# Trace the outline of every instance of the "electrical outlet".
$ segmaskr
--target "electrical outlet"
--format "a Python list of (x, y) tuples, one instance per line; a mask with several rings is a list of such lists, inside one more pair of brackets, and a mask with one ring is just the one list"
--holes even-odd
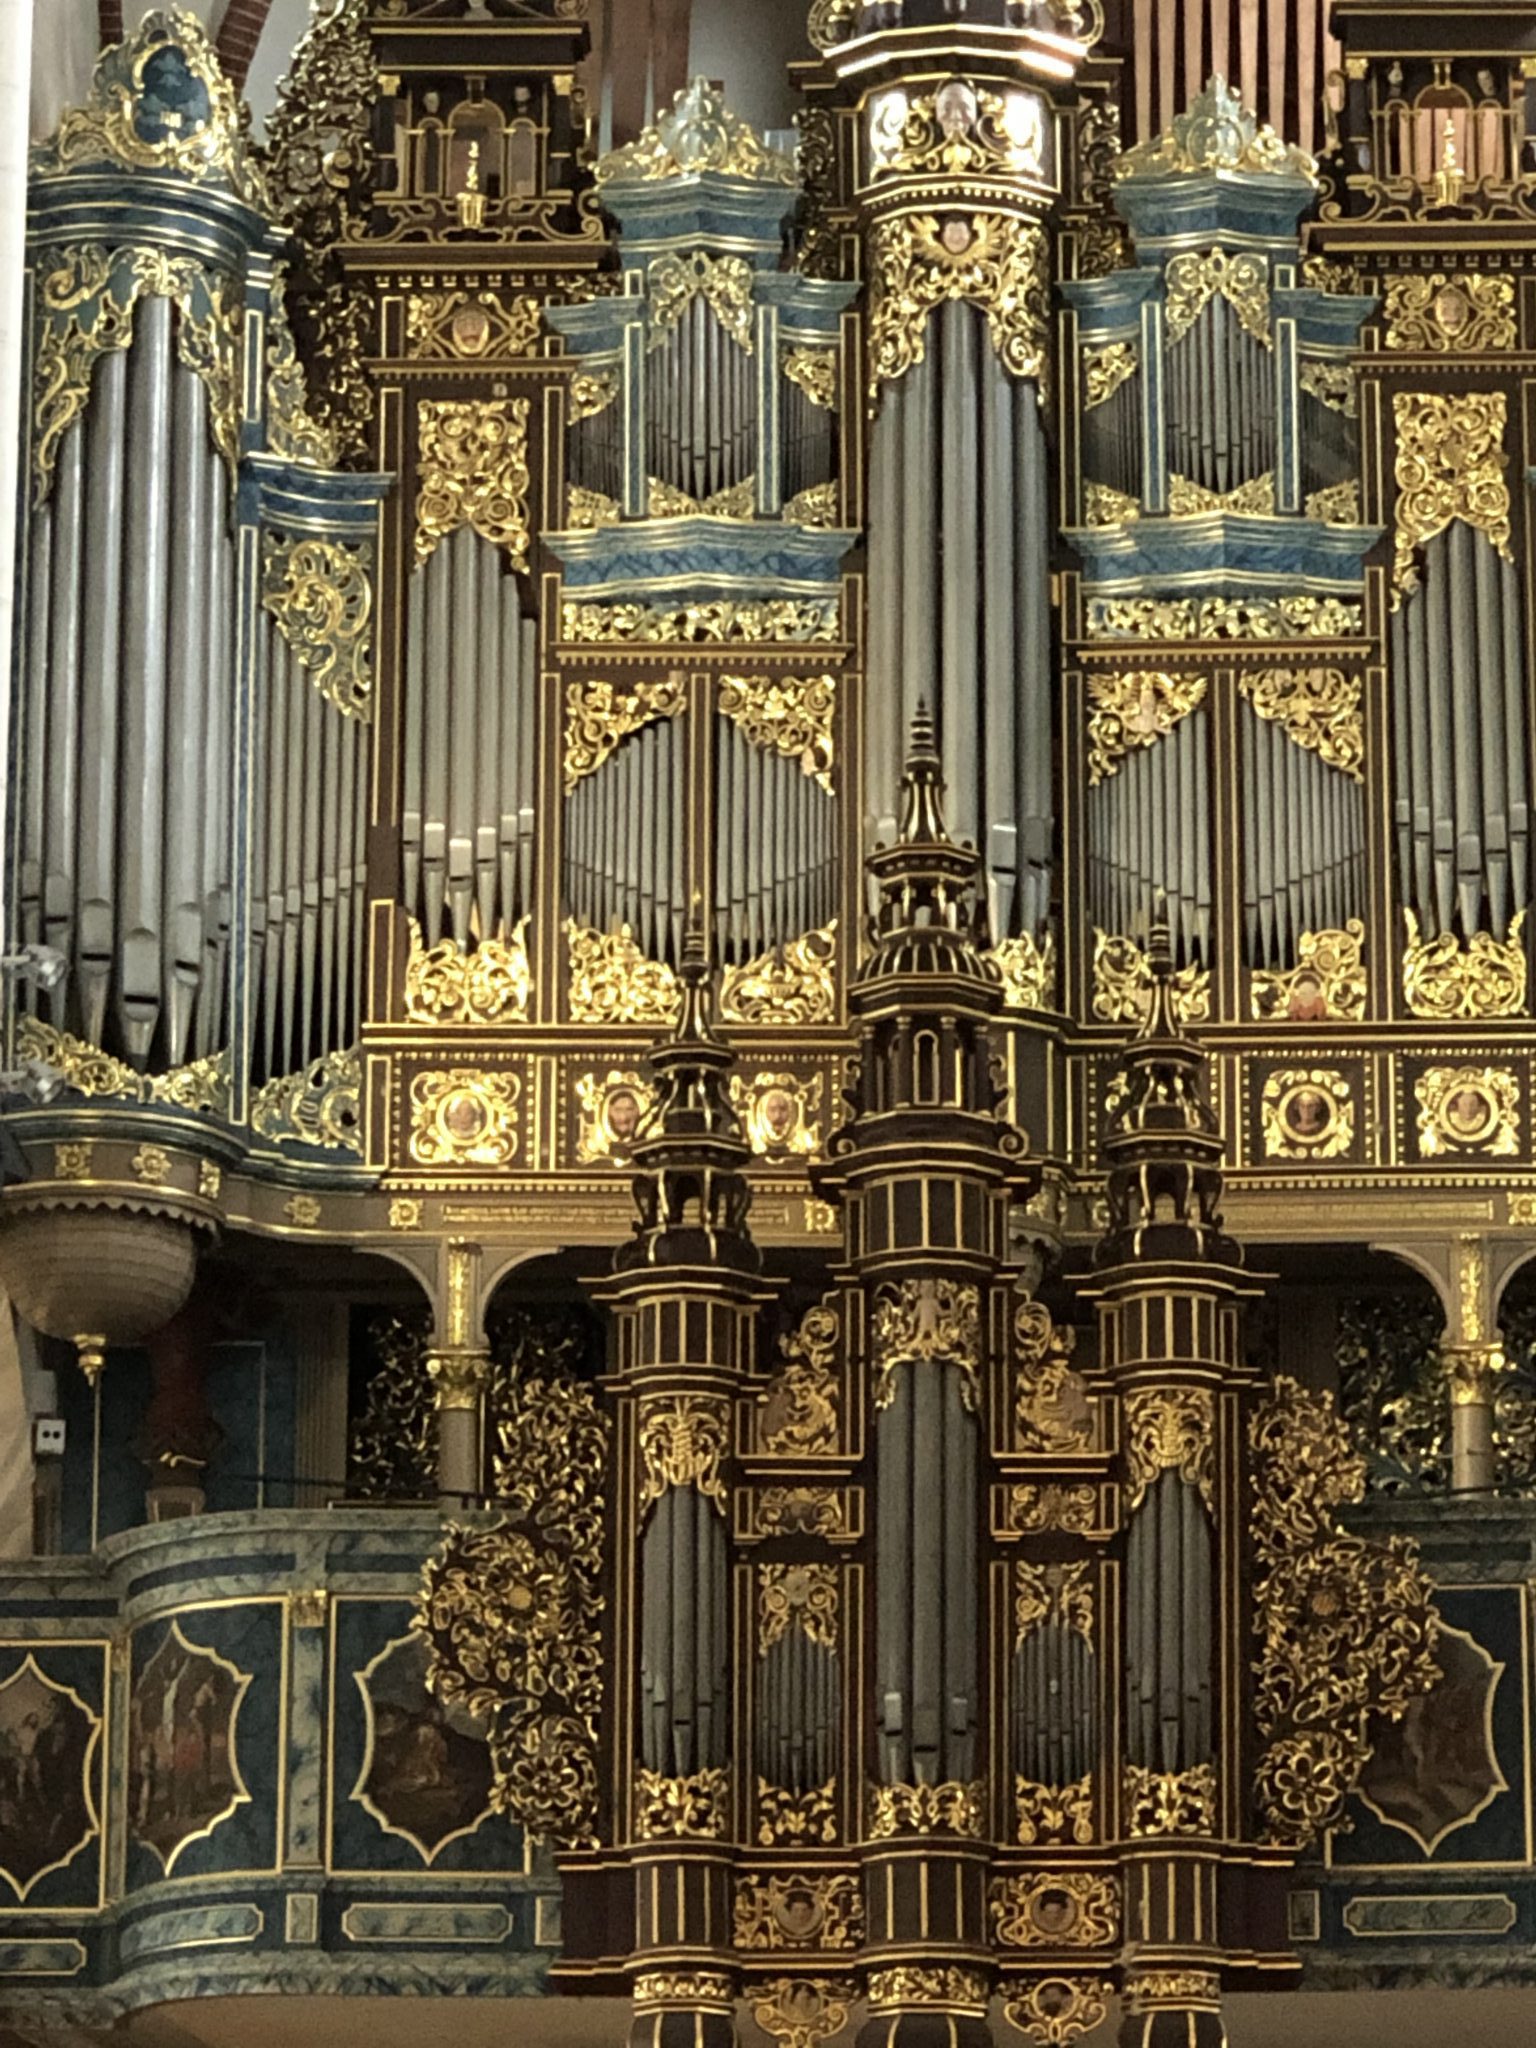
[(58, 1457), (63, 1455), (66, 1447), (66, 1424), (64, 1418), (57, 1416), (39, 1416), (34, 1419), (34, 1453), (40, 1457)]

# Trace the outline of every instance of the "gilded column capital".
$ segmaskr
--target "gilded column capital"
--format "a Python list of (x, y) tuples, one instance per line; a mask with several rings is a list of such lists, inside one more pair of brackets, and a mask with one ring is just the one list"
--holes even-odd
[(427, 1372), (435, 1387), (439, 1412), (476, 1411), (490, 1376), (492, 1361), (488, 1350), (469, 1347), (444, 1347), (427, 1353)]

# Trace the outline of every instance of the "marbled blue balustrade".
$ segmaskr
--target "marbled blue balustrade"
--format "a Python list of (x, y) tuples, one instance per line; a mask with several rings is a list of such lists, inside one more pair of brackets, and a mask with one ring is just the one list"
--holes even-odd
[(409, 1618), (422, 1564), (441, 1527), (430, 1511), (278, 1511), (214, 1513), (109, 1535), (94, 1553), (10, 1564), (0, 1580), (0, 2007), (34, 2022), (63, 2014), (101, 2024), (154, 2002), (248, 1991), (540, 1993), (558, 1934), (558, 1882), (514, 1826), (488, 1811), (490, 1777), (482, 1738), (427, 1697)]

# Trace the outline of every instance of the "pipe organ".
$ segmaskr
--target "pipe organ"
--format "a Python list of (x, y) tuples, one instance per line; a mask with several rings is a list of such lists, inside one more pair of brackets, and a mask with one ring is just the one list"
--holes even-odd
[[(157, 9), (117, 48), (33, 164), (12, 844), (6, 849), (0, 1279), (24, 1319), (84, 1368), (96, 1435), (152, 1343), (184, 1392), (209, 1299), (279, 1299), (317, 1348), (322, 1296), (385, 1313), (351, 1317), (326, 1404), (305, 1381), (306, 1443), (370, 1373), (356, 1483), (398, 1472), (444, 1508), (409, 1639), (509, 1841), (550, 1843), (563, 1907), (538, 1984), (630, 2003), (632, 2048), (730, 2048), (742, 2007), (787, 2048), (958, 2048), (1002, 2037), (1067, 2048), (1119, 2006), (1124, 2048), (1218, 2048), (1224, 1994), (1297, 1982), (1307, 1896), (1379, 1738), (1440, 1684), (1435, 1613), (1413, 1552), (1345, 1524), (1361, 1469), (1309, 1336), (1340, 1261), (1407, 1263), (1442, 1306), (1443, 1464), (1469, 1492), (1520, 1442), (1499, 1317), (1536, 1213), (1530, 1010), (1532, 197), (1526, 31), (1455, 9), (1431, 31), (1378, 0), (1336, 0), (1343, 77), (1316, 156), (1285, 134), (1286, 76), (1265, 69), (1266, 120), (1219, 74), (1174, 94), (1208, 44), (1256, 76), (1255, 10), (1161, 4), (1152, 55), (1118, 30), (1150, 11), (1025, 0), (815, 0), (797, 65), (798, 135), (759, 135), (703, 77), (605, 154), (576, 76), (589, 42), (580, 0), (320, 0), (260, 142), (194, 19)], [(506, 1346), (558, 1297), (608, 1348)]]

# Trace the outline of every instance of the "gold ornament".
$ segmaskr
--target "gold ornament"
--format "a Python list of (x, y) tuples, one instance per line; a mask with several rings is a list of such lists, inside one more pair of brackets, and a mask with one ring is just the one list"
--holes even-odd
[(1092, 1977), (1049, 1976), (1005, 1981), (1002, 1987), (1005, 2020), (1040, 2048), (1065, 2048), (1101, 2025), (1106, 2012), (1106, 1981)]
[(1387, 280), (1382, 304), (1387, 349), (1440, 354), (1497, 354), (1517, 347), (1514, 280), (1507, 278), (1437, 272)]
[(1353, 365), (1326, 360), (1303, 360), (1299, 370), (1299, 387), (1323, 404), (1349, 419), (1358, 415), (1358, 381)]
[(1099, 640), (1188, 640), (1207, 641), (1309, 638), (1358, 639), (1364, 634), (1364, 612), (1358, 603), (1332, 598), (1293, 596), (1276, 599), (1178, 598), (1090, 598), (1088, 605), (1088, 637)]
[(780, 516), (785, 522), (816, 529), (831, 529), (837, 525), (840, 507), (839, 484), (834, 480), (807, 487), (784, 503)]
[(537, 354), (543, 314), (538, 299), (517, 293), (508, 300), (495, 290), (444, 290), (412, 292), (406, 298), (406, 353), (416, 359), (474, 359)]
[(706, 1768), (688, 1776), (670, 1777), (642, 1767), (637, 1770), (634, 1791), (634, 1822), (636, 1839), (641, 1841), (669, 1839), (722, 1839), (729, 1824), (729, 1777), (725, 1768)]
[(423, 1203), (417, 1198), (397, 1197), (391, 1200), (388, 1213), (389, 1226), (394, 1229), (411, 1230), (421, 1227), (423, 1212)]
[(1010, 1520), (1012, 1528), (1021, 1533), (1034, 1533), (1050, 1530), (1086, 1535), (1101, 1534), (1098, 1491), (1091, 1483), (1070, 1486), (1024, 1483), (1014, 1485), (1010, 1492)]
[(984, 1830), (985, 1782), (946, 1781), (939, 1783), (874, 1785), (870, 1789), (869, 1838), (884, 1839), (895, 1835), (944, 1833), (979, 1840)]
[(758, 1825), (757, 1838), (761, 1846), (832, 1844), (837, 1838), (835, 1779), (802, 1795), (776, 1787), (759, 1778), (757, 1782)]
[(1173, 518), (1202, 516), (1210, 513), (1272, 517), (1275, 512), (1275, 483), (1273, 473), (1267, 472), (1222, 492), (1201, 485), (1176, 473), (1171, 473), (1168, 482), (1168, 513)]
[(322, 1214), (322, 1205), (316, 1198), (303, 1194), (295, 1194), (283, 1205), (283, 1214), (295, 1225), (302, 1228), (311, 1228), (319, 1224)]
[(568, 947), (570, 1016), (577, 1023), (672, 1025), (680, 1005), (680, 989), (675, 974), (668, 966), (644, 958), (627, 923), (621, 923), (614, 933), (602, 934), (568, 920), (565, 926)]
[(1212, 1509), (1215, 1460), (1215, 1408), (1213, 1394), (1206, 1388), (1137, 1389), (1125, 1397), (1125, 1448), (1130, 1489), (1127, 1509), (1135, 1511), (1149, 1487), (1164, 1470), (1175, 1470), (1185, 1484), (1196, 1487), (1207, 1508)]
[(1018, 1649), (1037, 1628), (1048, 1622), (1081, 1635), (1091, 1649), (1094, 1645), (1095, 1605), (1090, 1562), (1038, 1565), (1022, 1560), (1015, 1563), (1014, 1650)]
[(423, 400), (418, 404), (419, 480), (416, 503), (415, 559), (419, 565), (430, 558), (440, 541), (466, 526), (504, 553), (512, 568), (528, 569), (530, 528), (527, 438), (530, 400), (520, 398), (473, 401)]
[[(1145, 951), (1131, 938), (1108, 934), (1095, 927), (1094, 936), (1092, 1015), (1100, 1022), (1140, 1025), (1146, 1017), (1152, 988), (1151, 966)], [(1210, 1007), (1210, 972), (1192, 962), (1173, 975), (1172, 1004), (1175, 1015), (1183, 1027), (1208, 1020)]]
[(489, 1352), (472, 1348), (442, 1348), (428, 1352), (426, 1362), (427, 1373), (436, 1390), (437, 1407), (441, 1411), (478, 1413), (482, 1395), (491, 1378), (492, 1362)]
[(564, 753), (565, 788), (568, 792), (611, 757), (625, 737), (652, 722), (677, 716), (686, 708), (687, 688), (685, 677), (675, 674), (656, 680), (639, 680), (627, 690), (601, 678), (567, 684)]
[(834, 760), (834, 724), (837, 702), (837, 678), (831, 674), (802, 677), (776, 675), (752, 677), (722, 674), (719, 679), (718, 709), (737, 724), (749, 742), (799, 762), (802, 770), (831, 792)]
[(1246, 333), (1267, 348), (1272, 348), (1268, 275), (1265, 258), (1250, 252), (1230, 253), (1218, 248), (1206, 252), (1188, 251), (1171, 257), (1165, 268), (1165, 331), (1168, 346), (1173, 346), (1189, 331), (1214, 296), (1221, 295), (1232, 307)]
[(1418, 1569), (1415, 1548), (1399, 1536), (1381, 1544), (1349, 1534), (1337, 1523), (1336, 1508), (1364, 1497), (1364, 1462), (1354, 1451), (1330, 1394), (1313, 1393), (1282, 1375), (1248, 1418), (1252, 1462), (1251, 1538), (1255, 1563), (1254, 1620), (1256, 1635), (1254, 1717), (1265, 1748), (1256, 1772), (1256, 1792), (1268, 1839), (1299, 1852), (1324, 1830), (1337, 1826), (1371, 1751), (1372, 1724), (1381, 1717), (1396, 1719), (1441, 1676), (1432, 1656), (1437, 1624), (1430, 1583)]
[(887, 176), (1042, 178), (1044, 171), (1045, 127), (1041, 100), (1014, 90), (1002, 94), (956, 76), (932, 91), (909, 100), (899, 93), (886, 102), (889, 114), (877, 102), (869, 134), (869, 171), (872, 184)]
[(1085, 480), (1083, 486), (1084, 524), (1089, 527), (1119, 526), (1139, 519), (1143, 513), (1140, 501), (1133, 496), (1106, 484)]
[(797, 1457), (814, 1456), (837, 1450), (839, 1439), (838, 1414), (840, 1383), (836, 1368), (841, 1356), (841, 1326), (834, 1295), (807, 1310), (796, 1330), (780, 1341), (784, 1362), (758, 1400), (761, 1413), (760, 1446), (765, 1453)]
[(627, 1162), (635, 1139), (643, 1127), (655, 1100), (653, 1088), (636, 1069), (611, 1068), (601, 1078), (595, 1071), (579, 1076), (574, 1086), (580, 1113), (575, 1163), (588, 1165), (607, 1160)]
[(740, 1118), (748, 1143), (756, 1156), (778, 1159), (818, 1157), (821, 1147), (820, 1111), (824, 1076), (799, 1077), (787, 1072), (768, 1071), (749, 1076), (737, 1073), (730, 1078), (730, 1099)]
[(17, 1018), (17, 1049), (20, 1060), (44, 1063), (62, 1076), (66, 1086), (87, 1097), (118, 1097), (137, 1102), (167, 1102), (188, 1110), (208, 1110), (227, 1115), (229, 1087), (229, 1056), (225, 1050), (158, 1076), (146, 1076), (93, 1045), (25, 1013)]
[(835, 596), (822, 599), (749, 601), (711, 600), (674, 608), (633, 601), (611, 604), (566, 602), (562, 608), (562, 638), (571, 644), (614, 643), (707, 644), (745, 642), (811, 643), (836, 641), (839, 636), (839, 602)]
[[(852, 1980), (780, 1978), (753, 1986), (751, 1995), (753, 2017), (757, 2027), (787, 2048), (818, 2048), (845, 2028), (851, 2006), (857, 1994), (857, 1985)], [(818, 0), (818, 5), (839, 5), (841, 0)]]
[(1311, 1023), (1331, 1019), (1362, 1021), (1366, 1013), (1367, 981), (1363, 953), (1365, 935), (1362, 921), (1350, 918), (1344, 929), (1302, 933), (1298, 942), (1298, 962), (1293, 969), (1254, 969), (1250, 994), (1251, 1014), (1258, 1020), (1292, 1019)]
[(1290, 739), (1358, 782), (1363, 782), (1363, 733), (1360, 678), (1338, 667), (1309, 669), (1281, 668), (1239, 673), (1238, 686), (1259, 717), (1281, 725)]
[(519, 1145), (518, 1104), (522, 1083), (517, 1073), (462, 1067), (416, 1071), (410, 1084), (410, 1156), (419, 1166), (506, 1166), (516, 1157)]
[(671, 518), (704, 516), (740, 520), (753, 520), (756, 510), (756, 482), (754, 477), (748, 476), (699, 500), (682, 488), (655, 477), (648, 478), (647, 518), (654, 520)]
[(1261, 1099), (1261, 1122), (1266, 1157), (1290, 1160), (1319, 1160), (1339, 1157), (1349, 1151), (1355, 1138), (1355, 1112), (1349, 1082), (1337, 1069), (1316, 1067), (1278, 1070), (1266, 1076)]
[(1005, 1948), (1088, 1948), (1109, 1945), (1118, 1939), (1120, 1914), (1120, 1889), (1117, 1877), (1092, 1871), (1054, 1870), (993, 1878), (990, 1893), (990, 1907), (996, 1941)]
[(203, 1158), (198, 1163), (198, 1193), (200, 1197), (212, 1201), (218, 1199), (222, 1183), (222, 1169), (217, 1162)]
[(971, 1413), (978, 1409), (981, 1356), (980, 1292), (975, 1284), (928, 1276), (882, 1284), (875, 1290), (870, 1326), (871, 1352), (875, 1371), (874, 1402), (877, 1409), (887, 1407), (895, 1396), (895, 1369), (907, 1362), (952, 1364), (960, 1369), (962, 1402)]
[(595, 531), (619, 523), (622, 516), (620, 502), (601, 492), (574, 484), (568, 484), (566, 526), (568, 531)]
[(1359, 482), (1354, 479), (1346, 479), (1338, 483), (1324, 487), (1308, 495), (1304, 503), (1304, 517), (1318, 522), (1354, 526), (1362, 524)]
[(342, 714), (367, 721), (372, 715), (372, 615), (371, 544), (352, 545), (329, 539), (287, 538), (269, 532), (264, 540), (262, 601), (277, 623), (296, 660), (308, 672), (323, 696)]
[(1128, 340), (1095, 346), (1086, 344), (1081, 350), (1081, 369), (1084, 412), (1090, 411), (1108, 400), (1121, 385), (1139, 371), (1138, 345)]
[(723, 1976), (705, 1972), (645, 1972), (635, 1977), (633, 1991), (636, 2012), (676, 2005), (695, 2007), (714, 2007), (723, 2011), (733, 2011), (735, 2002), (730, 1980)]
[(1515, 1157), (1520, 1153), (1519, 1128), (1520, 1084), (1515, 1072), (1499, 1067), (1433, 1066), (1415, 1078), (1419, 1153), (1424, 1157), (1477, 1153), (1494, 1157)]
[(1114, 168), (1115, 179), (1198, 175), (1212, 172), (1284, 177), (1318, 184), (1317, 162), (1304, 150), (1288, 143), (1255, 115), (1221, 77), (1213, 77), (1162, 134), (1123, 153)]
[(868, 1997), (871, 2008), (910, 2007), (979, 2015), (985, 2012), (989, 1999), (989, 1981), (984, 1971), (948, 1965), (934, 1967), (905, 1965), (869, 1971)]
[(254, 1093), (249, 1109), (251, 1128), (258, 1136), (276, 1142), (292, 1141), (327, 1150), (360, 1152), (362, 1061), (356, 1049), (329, 1053), (293, 1075), (276, 1077)]
[(136, 1178), (148, 1184), (163, 1185), (171, 1174), (171, 1156), (162, 1146), (143, 1143), (135, 1152), (130, 1161), (130, 1167)]
[(997, 966), (1002, 978), (1005, 1007), (1029, 1009), (1049, 1007), (1055, 995), (1056, 953), (1054, 933), (1048, 929), (1037, 938), (1027, 933), (999, 940), (990, 950), (990, 956)]
[(877, 222), (870, 234), (869, 387), (872, 408), (883, 384), (894, 381), (925, 356), (928, 314), (946, 301), (969, 301), (984, 310), (993, 348), (1008, 371), (1019, 378), (1043, 379), (1048, 361), (1049, 313), (1049, 269), (1045, 231), (1038, 223), (1011, 215), (953, 214), (903, 214)]
[(601, 368), (587, 371), (578, 370), (572, 375), (568, 389), (568, 419), (571, 424), (600, 414), (616, 399), (621, 388), (621, 377), (617, 368)]
[(1501, 390), (1444, 394), (1394, 390), (1393, 413), (1396, 439), (1393, 583), (1393, 606), (1421, 583), (1417, 552), (1456, 518), (1482, 533), (1503, 559), (1511, 560), (1511, 505), (1505, 448), (1506, 396)]
[(702, 296), (726, 332), (748, 355), (754, 351), (753, 270), (744, 257), (732, 255), (713, 257), (700, 249), (684, 254), (668, 252), (651, 259), (647, 269), (647, 300), (652, 346), (680, 321), (692, 299)]
[(721, 982), (720, 1013), (723, 1022), (756, 1025), (810, 1025), (836, 1021), (835, 965), (836, 919), (824, 926), (726, 971)]
[(784, 349), (781, 359), (781, 368), (785, 377), (797, 386), (814, 405), (825, 410), (834, 410), (837, 402), (838, 370), (838, 357), (836, 349), (793, 346)]
[(1527, 966), (1520, 940), (1525, 914), (1522, 908), (1510, 922), (1508, 939), (1501, 941), (1480, 930), (1463, 946), (1452, 931), (1422, 940), (1415, 911), (1405, 907), (1408, 940), (1402, 963), (1404, 996), (1410, 1013), (1417, 1017), (1440, 1020), (1501, 1018), (1522, 1015), (1526, 1002)]
[(1137, 749), (1150, 748), (1204, 701), (1208, 679), (1204, 673), (1177, 675), (1154, 671), (1129, 671), (1118, 673), (1090, 673), (1087, 679), (1090, 786), (1114, 775), (1122, 759)]
[(600, 157), (594, 173), (600, 187), (614, 183), (649, 182), (712, 173), (773, 185), (794, 186), (798, 182), (793, 158), (765, 146), (750, 125), (728, 112), (722, 93), (704, 77), (696, 77), (674, 97), (673, 104), (634, 140)]
[(1014, 1335), (1016, 1448), (1032, 1455), (1064, 1455), (1090, 1447), (1093, 1439), (1093, 1415), (1084, 1378), (1070, 1365), (1077, 1332), (1057, 1328), (1043, 1303), (1027, 1300), (1016, 1308), (1013, 1321)]
[(733, 1915), (733, 1945), (739, 1950), (811, 1949), (838, 1950), (859, 1948), (864, 1938), (864, 1913), (858, 1877), (844, 1874), (775, 1873), (758, 1880), (741, 1876), (736, 1882)]
[(1061, 1787), (1047, 1786), (1017, 1774), (1015, 1781), (1015, 1803), (1017, 1839), (1022, 1846), (1060, 1842), (1086, 1845), (1094, 1839), (1092, 1774)]
[(834, 1652), (838, 1646), (839, 1577), (835, 1566), (815, 1564), (768, 1564), (759, 1569), (759, 1610), (758, 1655), (762, 1658), (793, 1624), (809, 1642)]
[(758, 1490), (753, 1505), (753, 1530), (760, 1536), (800, 1534), (838, 1539), (848, 1534), (843, 1495), (834, 1488), (769, 1486)]
[(1216, 1780), (1214, 1764), (1203, 1763), (1182, 1772), (1161, 1773), (1132, 1763), (1125, 1766), (1123, 1789), (1127, 1833), (1135, 1839), (1173, 1835), (1212, 1835), (1216, 1828)]
[(448, 936), (429, 949), (423, 946), (420, 928), (415, 919), (410, 920), (411, 946), (405, 981), (405, 1006), (407, 1022), (439, 1025), (457, 1023), (526, 1022), (532, 993), (532, 975), (526, 947), (527, 917), (520, 919), (507, 939), (482, 938), (471, 953), (461, 952), (456, 941)]
[(1139, 1971), (1126, 1974), (1121, 1997), (1127, 2010), (1138, 2016), (1161, 2005), (1181, 2007), (1200, 2006), (1218, 2007), (1220, 1999), (1220, 1976), (1213, 1972), (1189, 1970), (1179, 1971)]
[(642, 1403), (639, 1419), (639, 1447), (643, 1473), (638, 1502), (641, 1515), (670, 1488), (692, 1486), (724, 1514), (728, 1493), (719, 1469), (730, 1448), (730, 1403), (723, 1396), (662, 1396)]

